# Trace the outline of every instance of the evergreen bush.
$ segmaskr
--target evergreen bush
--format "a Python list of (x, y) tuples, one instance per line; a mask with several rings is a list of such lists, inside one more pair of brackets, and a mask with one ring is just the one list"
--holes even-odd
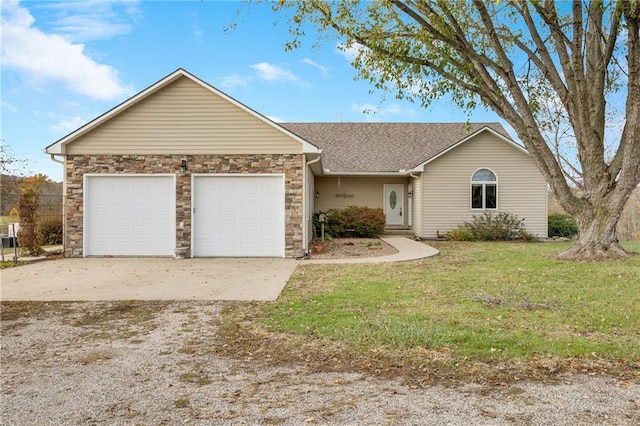
[(578, 234), (578, 228), (577, 223), (571, 215), (562, 213), (556, 213), (549, 215), (548, 220), (548, 233), (549, 237), (562, 237), (571, 238)]
[(320, 233), (321, 225), (319, 221), (319, 215), (322, 214), (326, 215), (325, 230), (325, 235), (333, 237), (347, 237), (370, 238), (376, 237), (381, 234), (384, 230), (386, 219), (382, 209), (356, 206), (349, 206), (343, 209), (333, 209), (323, 212), (314, 214), (314, 223), (316, 231), (316, 236), (320, 237)]
[(57, 245), (62, 244), (63, 236), (63, 223), (61, 217), (49, 217), (41, 220), (38, 224), (37, 229), (39, 241), (44, 245)]

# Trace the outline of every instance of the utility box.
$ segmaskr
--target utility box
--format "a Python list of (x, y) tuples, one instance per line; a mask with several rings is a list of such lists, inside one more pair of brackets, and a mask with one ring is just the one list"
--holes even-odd
[(18, 246), (18, 242), (17, 237), (11, 236), (7, 237), (2, 237), (2, 248), (17, 248)]

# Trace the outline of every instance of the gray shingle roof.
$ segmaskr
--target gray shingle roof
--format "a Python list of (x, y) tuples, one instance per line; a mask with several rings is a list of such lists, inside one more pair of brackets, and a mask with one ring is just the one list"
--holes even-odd
[(510, 139), (512, 139), (500, 123), (278, 123), (283, 127), (323, 150), (323, 167), (333, 172), (397, 172), (404, 169), (410, 169), (435, 156), (483, 127), (489, 127)]

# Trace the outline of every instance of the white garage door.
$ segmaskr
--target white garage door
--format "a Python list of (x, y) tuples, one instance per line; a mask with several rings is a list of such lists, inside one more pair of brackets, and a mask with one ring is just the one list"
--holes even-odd
[(173, 256), (175, 247), (175, 180), (173, 175), (123, 175), (119, 176), (86, 176), (84, 205), (85, 217), (84, 252), (85, 256)]
[(193, 236), (192, 255), (198, 257), (218, 256), (223, 257), (284, 257), (285, 242), (284, 177), (280, 175), (208, 175), (194, 176), (193, 189)]

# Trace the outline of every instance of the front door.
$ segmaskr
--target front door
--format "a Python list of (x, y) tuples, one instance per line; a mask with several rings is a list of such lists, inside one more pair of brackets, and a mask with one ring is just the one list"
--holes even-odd
[(404, 220), (403, 216), (404, 212), (404, 184), (384, 184), (384, 195), (385, 199), (384, 206), (384, 212), (386, 216), (386, 221), (387, 225), (404, 225)]

